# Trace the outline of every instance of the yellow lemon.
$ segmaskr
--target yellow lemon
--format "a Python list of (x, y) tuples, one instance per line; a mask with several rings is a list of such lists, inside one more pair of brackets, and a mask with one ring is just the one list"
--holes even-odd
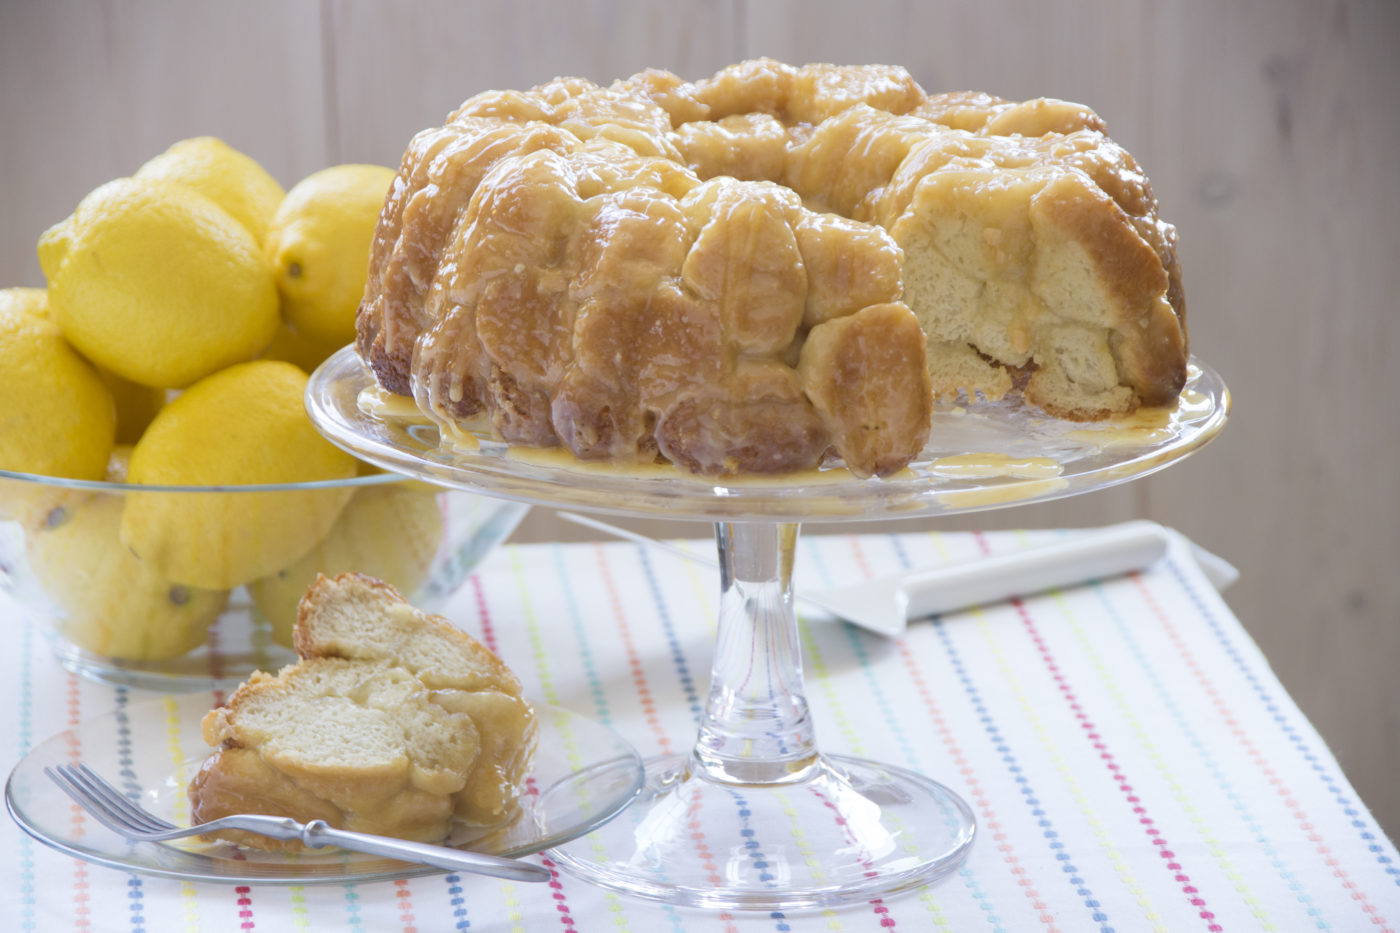
[(58, 611), (55, 625), (60, 634), (81, 648), (108, 657), (127, 660), (162, 660), (177, 657), (204, 643), (209, 627), (225, 606), (228, 594), (171, 583), (129, 552), (118, 539), (124, 503), (121, 495), (98, 494), (56, 513), (55, 519), (29, 534), (27, 543), (30, 566)]
[(49, 312), (46, 289), (30, 287), (13, 287), (0, 290), (0, 313), (9, 310), (25, 312), (41, 318), (48, 318)]
[(416, 483), (405, 482), (359, 488), (325, 538), (298, 561), (269, 576), (248, 584), (249, 595), (272, 624), (272, 638), (283, 646), (292, 647), (292, 634), (300, 600), (319, 573), (330, 576), (349, 571), (362, 572), (390, 583), (411, 599), (426, 578), (443, 532), (443, 515), (434, 489)]
[(116, 414), (112, 396), (94, 368), (69, 346), (55, 322), (14, 308), (0, 309), (0, 470), (93, 480), (101, 480), (115, 439)]
[(128, 178), (107, 183), (87, 195), (69, 218), (47, 231), (39, 240), (39, 260), (48, 279), (51, 314), (73, 346), (94, 363), (128, 380), (152, 387), (183, 387), (221, 368), (253, 358), (270, 342), (278, 324), (278, 299), (270, 271), (249, 231), (210, 199), (181, 184)]
[(214, 137), (204, 136), (180, 141), (142, 166), (135, 174), (136, 178), (175, 182), (189, 186), (212, 200), (230, 214), (262, 244), (272, 218), (285, 194), (283, 188), (257, 161)]
[[(101, 368), (96, 368), (97, 373), (112, 394), (117, 414), (117, 443), (133, 444), (165, 401), (165, 391), (133, 383)], [(0, 290), (0, 311), (11, 309), (25, 312), (48, 319), (50, 315), (46, 289), (27, 287), (16, 287)]]
[[(132, 451), (127, 472), (130, 484), (238, 486), (336, 480), (356, 476), (356, 460), (324, 440), (306, 416), (302, 397), (309, 377), (293, 364), (277, 361), (258, 361), (232, 366), (198, 382), (161, 409)], [(195, 495), (131, 491), (122, 524), (122, 541), (166, 580), (209, 589), (227, 589), (269, 574), (301, 557), (326, 535), (353, 491), (348, 487), (258, 491), (203, 492)]]
[(370, 247), (380, 210), (396, 172), (381, 166), (351, 164), (334, 166), (308, 176), (290, 190), (274, 217), (264, 247), (276, 275), (284, 318), (297, 332), (313, 340), (342, 346), (354, 340), (356, 311), (365, 289)]

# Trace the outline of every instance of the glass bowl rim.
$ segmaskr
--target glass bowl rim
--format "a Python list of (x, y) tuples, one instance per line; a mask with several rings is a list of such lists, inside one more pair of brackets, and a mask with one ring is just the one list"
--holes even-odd
[[(402, 482), (424, 482), (401, 474), (387, 471), (336, 479), (243, 485), (186, 485), (146, 484), (70, 478), (0, 469), (0, 481), (8, 480), (38, 486), (123, 495), (138, 493), (169, 493), (178, 494), (227, 493), (231, 494), (306, 491), (374, 486)], [(446, 487), (438, 487), (438, 491), (454, 491)]]

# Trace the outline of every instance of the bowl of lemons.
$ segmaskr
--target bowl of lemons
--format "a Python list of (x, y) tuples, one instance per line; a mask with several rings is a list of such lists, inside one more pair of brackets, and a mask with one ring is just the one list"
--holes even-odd
[(395, 174), (380, 166), (338, 165), (315, 173), (285, 192), (255, 161), (215, 138), (179, 142), (129, 176), (100, 186), (38, 240), (46, 286), (0, 289), (0, 518), (0, 590), (47, 633), (65, 667), (101, 681), (170, 690), (230, 683), (294, 660), (291, 634), (300, 596), (317, 576), (355, 570), (387, 580), (420, 606), (440, 608), (461, 588), (482, 558), (515, 530), (525, 506), (424, 484), (373, 469), (328, 443), (313, 427), (303, 408), (308, 373), (351, 339), (377, 214)]

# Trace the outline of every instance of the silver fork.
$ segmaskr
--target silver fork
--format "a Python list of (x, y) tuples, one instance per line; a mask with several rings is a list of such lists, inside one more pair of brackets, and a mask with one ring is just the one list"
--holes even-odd
[(235, 815), (187, 828), (178, 827), (137, 806), (85, 764), (44, 767), (44, 773), (100, 823), (130, 841), (160, 842), (232, 828), (282, 840), (299, 840), (314, 850), (329, 845), (381, 856), (430, 865), (450, 871), (467, 872), (526, 882), (548, 881), (551, 876), (547, 868), (532, 863), (458, 849), (333, 828), (321, 819), (303, 824), (292, 819), (258, 814)]

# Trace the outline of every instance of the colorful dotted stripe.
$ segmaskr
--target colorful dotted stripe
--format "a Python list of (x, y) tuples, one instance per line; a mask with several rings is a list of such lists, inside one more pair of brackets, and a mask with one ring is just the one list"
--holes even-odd
[[(673, 751), (670, 738), (661, 721), (653, 692), (647, 679), (644, 666), (638, 651), (609, 560), (609, 549), (597, 543), (592, 549), (627, 659), (634, 686), (644, 718), (656, 737), (657, 744), (662, 755), (672, 755)], [(728, 919), (728, 914), (722, 914), (720, 919)], [(673, 639), (674, 629), (669, 634)]]
[(412, 893), (408, 879), (394, 879), (393, 883), (395, 903), (398, 910), (398, 917), (403, 927), (404, 933), (416, 933), (416, 923)]
[[(1158, 932), (1167, 929), (1152, 902), (1114, 842), (1113, 837), (1094, 808), (1076, 773), (1058, 745), (1044, 719), (1039, 715), (1034, 702), (1021, 685), (1020, 678), (1007, 656), (984, 613), (977, 613), (976, 618), (978, 628), (986, 642), (1006, 684), (1016, 698), (1023, 715), (1081, 813), (1085, 826), (1096, 840), (1125, 889), (1142, 911), (1144, 919)], [(1104, 922), (1098, 915), (1099, 904), (1086, 888), (1077, 890), (1087, 907), (1096, 910), (1095, 919)]]
[[(656, 582), (656, 575), (646, 551), (640, 546), (633, 551), (648, 582), (652, 605), (656, 610), (693, 723), (698, 729), (703, 717), (703, 708), (691, 672), (691, 666), (685, 655), (663, 592)], [(768, 872), (768, 860), (750, 822), (751, 812), (745, 799), (738, 792), (730, 791), (740, 823), (740, 834), (744, 839), (745, 856), (759, 873), (759, 881), (775, 883), (777, 878)], [(702, 858), (702, 867), (714, 872), (708, 877), (722, 880), (704, 837), (702, 825), (697, 813), (692, 812), (688, 824), (693, 841), (698, 841), (697, 852)], [(776, 929), (782, 933), (791, 930), (783, 913), (775, 911), (769, 914), (777, 923)], [(725, 912), (719, 916), (723, 922), (732, 923), (732, 916)]]
[(238, 908), (238, 915), (240, 919), (240, 928), (244, 930), (254, 930), (256, 925), (254, 921), (253, 904), (251, 897), (251, 888), (247, 886), (238, 886), (234, 889), (236, 896), (236, 901)]
[(564, 593), (569, 611), (570, 621), (578, 649), (578, 662), (587, 682), (589, 692), (594, 704), (594, 717), (598, 722), (610, 726), (613, 721), (610, 706), (590, 641), (570, 580), (563, 547), (557, 544), (552, 546), (551, 553), (557, 577), (565, 589)]
[[(20, 636), (20, 668), (17, 687), (19, 696), (15, 705), (17, 717), (17, 759), (21, 759), (28, 754), (32, 746), (33, 716), (33, 672), (32, 655), (34, 647), (33, 634), (35, 623), (30, 613), (23, 612), (19, 614)], [(20, 895), (19, 920), (23, 933), (32, 933), (36, 930), (37, 908), (35, 881), (34, 842), (30, 836), (22, 833), (19, 838), (19, 869), (18, 890)]]
[[(551, 547), (553, 560), (578, 648), (581, 663), (595, 707), (595, 717), (602, 725), (613, 726), (611, 708), (595, 660), (588, 631), (585, 626), (577, 595), (572, 585), (570, 570), (565, 559), (565, 549), (556, 543)], [(615, 892), (603, 891), (608, 909), (617, 927), (622, 930), (628, 929), (623, 903)], [(607, 856), (606, 848), (600, 840), (592, 836), (591, 844), (595, 855), (601, 859)], [(668, 904), (665, 909), (672, 916), (673, 926), (678, 932), (683, 929), (673, 909)], [(636, 823), (638, 818), (634, 810), (623, 815)], [(527, 618), (532, 617), (532, 612), (527, 605)]]
[(697, 727), (701, 722), (703, 710), (690, 665), (685, 656), (669, 609), (649, 556), (644, 549), (638, 547), (636, 553), (653, 605), (657, 612), (688, 708)]
[(663, 755), (673, 754), (673, 748), (670, 737), (663, 727), (653, 693), (647, 681), (643, 663), (639, 654), (615, 580), (608, 562), (608, 551), (602, 544), (595, 544), (592, 548), (602, 581), (605, 588), (620, 639), (625, 651), (628, 667), (644, 718), (654, 735), (657, 746)]
[(292, 920), (295, 928), (302, 930), (309, 930), (311, 926), (304, 886), (295, 885), (288, 888), (288, 901), (292, 915)]
[[(119, 782), (125, 796), (138, 806), (141, 802), (141, 787), (134, 768), (131, 725), (128, 710), (130, 703), (130, 690), (123, 685), (115, 688), (114, 701), (116, 724), (116, 745)], [(132, 873), (127, 880), (130, 917), (133, 933), (143, 933), (145, 928), (144, 907), (144, 886), (140, 877)]]
[[(173, 776), (178, 786), (188, 785), (189, 776), (186, 764), (186, 757), (181, 740), (181, 725), (178, 706), (173, 696), (167, 695), (162, 698), (165, 720), (168, 758), (174, 769)], [(180, 884), (182, 914), (187, 931), (198, 931), (201, 926), (196, 886), (188, 881), (183, 879)], [(176, 794), (172, 802), (172, 822), (187, 825), (190, 818), (188, 800), (183, 794)]]
[[(849, 822), (829, 797), (815, 785), (808, 789), (830, 812), (835, 823), (839, 828), (847, 845), (858, 848), (862, 853), (859, 860), (868, 873), (872, 870), (873, 863), (869, 851), (851, 829)], [(882, 929), (896, 929), (897, 925), (883, 899), (873, 897), (869, 902)]]
[[(841, 625), (849, 649), (859, 664), (866, 683), (866, 698), (874, 700), (881, 713), (885, 726), (901, 750), (907, 763), (916, 770), (922, 772), (922, 763), (902, 727), (876, 672), (865, 643), (871, 636), (862, 635), (853, 626)], [(859, 757), (870, 757), (834, 684), (820, 648), (820, 641), (813, 636), (806, 618), (799, 615), (803, 642), (806, 646), (813, 672), (848, 748)], [(920, 890), (922, 904), (933, 915), (935, 924), (947, 930), (948, 922), (932, 893), (933, 885), (923, 885)], [(875, 897), (870, 902), (883, 928), (895, 928), (896, 922), (883, 900)], [(830, 583), (831, 576), (816, 538), (808, 544), (814, 563), (825, 580)], [(852, 541), (852, 556), (867, 578), (873, 575), (857, 542)], [(970, 889), (980, 896), (980, 891), (970, 870), (965, 863), (959, 870)], [(952, 826), (959, 816), (945, 805), (943, 814)], [(844, 828), (844, 820), (838, 817), (838, 824)], [(892, 827), (897, 830), (903, 828), (897, 824)]]
[[(529, 589), (524, 580), (518, 561), (518, 552), (512, 551), (511, 556), (528, 636), (534, 649), (539, 679), (547, 701), (555, 704), (558, 698), (549, 664), (543, 650), (537, 617), (529, 600)], [(482, 635), (482, 640), (493, 653), (499, 654), (495, 632), (494, 616), (490, 608), (481, 579), (475, 574), (472, 578)], [(560, 920), (566, 930), (574, 930), (574, 919), (555, 863), (543, 856), (541, 861), (550, 872), (549, 888)], [(566, 732), (567, 757), (576, 764), (581, 761), (576, 740)], [(527, 783), (527, 792), (535, 797), (539, 791), (531, 778)], [(514, 889), (506, 883), (502, 883), (502, 889)]]
[[(1056, 831), (1018, 760), (971, 679), (960, 654), (949, 637), (946, 624), (940, 616), (930, 622), (958, 680), (989, 740), (1040, 827), (1054, 857), (1063, 861), (1062, 867), (1069, 876), (1069, 884), (1087, 894), (1087, 889)], [(1007, 836), (998, 819), (989, 820), (988, 828), (1004, 853), (1012, 873), (1023, 888), (1039, 918), (1050, 930), (1058, 927), (1043, 897), (1034, 886), (1026, 869), (1019, 858), (1009, 851)], [(1092, 918), (1101, 924), (1107, 917), (1099, 917), (1096, 902), (1089, 908), (1097, 914)]]
[[(842, 628), (850, 648), (860, 665), (870, 696), (876, 699), (886, 726), (904, 756), (906, 764), (920, 773), (925, 773), (920, 759), (892, 707), (876, 673), (865, 644), (867, 638), (853, 626), (843, 624)], [(936, 885), (926, 884), (919, 888), (920, 901), (933, 918), (939, 929), (951, 929), (948, 918), (944, 915), (942, 907), (933, 893)], [(956, 825), (960, 815), (944, 806), (945, 823), (950, 829)], [(805, 620), (803, 620), (803, 641), (811, 645), (817, 644), (811, 637)], [(971, 877), (971, 871), (964, 862), (959, 871), (966, 873), (965, 879)], [(825, 665), (816, 670), (820, 678), (826, 678)], [(911, 854), (918, 854), (916, 849)]]
[[(1148, 730), (1132, 710), (1116, 680), (1104, 662), (1062, 593), (1057, 592), (1052, 595), (1075, 637), (1081, 651), (1093, 667), (1146, 756), (1152, 763), (1179, 806), (1217, 862), (1225, 876), (1233, 885), (1244, 901), (1261, 921), (1263, 930), (1275, 930), (1264, 908), (1247, 884), (1154, 741)], [(1185, 874), (1179, 871), (1174, 877), (1186, 893), (1194, 895), (1198, 893)]]
[(454, 872), (445, 876), (444, 880), (447, 886), (447, 890), (454, 928), (459, 931), (468, 930), (471, 926), (462, 885), (462, 877)]
[[(949, 636), (944, 619), (934, 619), (933, 627), (952, 665), (957, 679), (971, 703), (980, 723), (1013, 780), (1064, 877), (1090, 913), (1090, 920), (1104, 931), (1112, 930), (1108, 916), (1092, 891), (1041, 800), (1041, 794), (1032, 786), (1026, 772), (969, 674), (967, 668)], [(985, 614), (974, 609), (971, 616), (977, 621), (979, 630), (991, 644), (994, 655), (1001, 662), (1006, 661), (986, 622)], [(1024, 695), (1008, 665), (1001, 673), (1018, 694)], [(1042, 740), (1048, 734), (1041, 732)]]
[[(817, 639), (813, 638), (805, 619), (799, 616), (800, 629), (813, 679), (820, 687), (829, 707), (830, 721), (835, 723), (847, 748), (854, 754), (861, 757), (869, 757), (846, 708), (841, 704)], [(882, 901), (876, 899), (871, 901), (877, 915), (891, 927), (894, 923)], [(842, 816), (837, 815), (837, 825), (841, 827), (848, 843), (853, 841)], [(812, 792), (826, 806), (836, 812), (828, 799), (815, 788)], [(794, 831), (806, 831), (793, 822)]]
[[(91, 895), (86, 862), (75, 857), (74, 864), (72, 901), (74, 916), (74, 929), (87, 931), (91, 926)], [(69, 755), (69, 762), (76, 765), (82, 761), (82, 749), (76, 731), (81, 723), (81, 703), (78, 676), (70, 672), (66, 676), (66, 702)], [(72, 838), (81, 839), (86, 833), (86, 814), (78, 803), (70, 803)]]
[[(964, 781), (978, 811), (978, 836), (989, 831), (999, 832), (999, 823), (976, 773), (943, 714), (906, 639), (900, 638), (895, 642), (900, 658), (922, 704), (960, 776)], [(993, 902), (971, 869), (965, 865), (958, 872), (988, 922), (996, 933), (1005, 933), (1005, 928)], [(1000, 839), (993, 837), (1004, 860), (1010, 855), (1014, 857), (1014, 851), (1002, 833)]]
[(360, 896), (356, 885), (351, 884), (344, 886), (344, 898), (347, 921), (354, 933), (364, 933), (363, 925), (360, 910)]
[[(538, 680), (544, 700), (558, 706), (559, 698), (538, 618), (530, 598), (530, 589), (522, 568), (517, 550), (511, 550), (510, 562), (515, 578), (526, 633), (534, 655)], [(541, 863), (550, 871), (550, 879), (547, 883), (560, 922), (569, 932), (576, 929), (575, 920), (564, 890), (557, 864), (546, 855), (541, 855)], [(566, 727), (562, 733), (567, 758), (576, 769), (582, 766), (583, 762), (577, 739)], [(532, 797), (537, 797), (539, 792), (534, 780), (527, 780), (527, 792)], [(585, 806), (588, 798), (586, 788), (577, 788), (576, 792)]]
[[(1137, 577), (1139, 590), (1177, 648), (1188, 660), (1188, 667), (1216, 706), (1237, 740), (1278, 794), (1334, 875), (1375, 925), (1389, 932), (1392, 928), (1344, 869), (1293, 794), (1224, 705), (1217, 690), (1194, 661), (1169, 618), (1143, 579)], [(1308, 750), (1297, 730), (1290, 724), (1238, 650), (1223, 633), (1216, 618), (1174, 561), (1169, 559), (1167, 565), (1236, 667), (1242, 674), (1275, 722), (1294, 747), (1310, 764), (1354, 823), (1365, 827), (1358, 814), (1342, 794), (1340, 788), (1322, 769), (1318, 757)], [(1377, 858), (1385, 865), (1390, 861), (1382, 849)], [(1363, 840), (1374, 839), (1367, 829), (1363, 834)]]
[[(702, 860), (702, 865), (708, 873), (707, 878), (712, 884), (720, 885), (723, 881), (713, 854), (708, 845), (703, 829), (703, 822), (700, 812), (703, 806), (702, 800), (696, 799), (689, 813), (690, 819), (689, 825), (692, 840)], [(701, 617), (706, 630), (712, 637), (717, 629), (717, 620), (713, 610), (711, 585), (702, 580), (696, 569), (696, 563), (686, 562), (684, 568), (689, 585), (697, 606), (701, 607)], [(715, 917), (724, 924), (724, 933), (740, 933), (731, 914), (721, 911)], [(677, 930), (682, 929), (678, 923)]]
[[(1295, 895), (1320, 930), (1330, 929), (1312, 898), (1284, 861), (1275, 845), (1198, 733), (1158, 674), (1123, 615), (1113, 603), (1105, 587), (1098, 582), (1093, 587), (1105, 611), (1113, 622), (1120, 637), (1138, 664), (1139, 669), (1153, 689), (1162, 708), (1166, 710), (1195, 754), (1195, 762), (1205, 767), (1221, 792), (1234, 808), (1237, 815), (1252, 834), (1261, 851), (1266, 855), (1278, 876)], [(1264, 930), (1277, 929), (1263, 909), (1254, 914)]]
[(1181, 585), (1237, 668), (1242, 672), (1271, 716), (1331, 794), (1344, 815), (1387, 874), (1400, 887), (1400, 869), (1386, 853), (1385, 847), (1381, 845), (1374, 827), (1361, 818), (1361, 813), (1346, 796), (1341, 786), (1324, 768), (1321, 759), (1307, 748), (1302, 737), (1283, 716), (1282, 712), (1225, 634), (1218, 621), (1189, 579), (1183, 573), (1175, 561), (1168, 561), (1168, 568)]
[[(1015, 852), (1005, 835), (976, 774), (935, 699), (906, 638), (895, 639), (895, 644), (914, 689), (938, 732), (951, 759), (968, 786), (969, 793), (979, 811), (979, 834), (991, 831), (1005, 862), (1010, 857), (1008, 864), (1017, 865)], [(965, 863), (958, 873), (990, 925), (997, 931), (1003, 931), (1002, 920), (991, 900), (970, 868)], [(866, 576), (871, 577), (872, 571), (857, 544), (853, 541), (856, 558)], [(911, 564), (901, 548), (896, 555), (906, 568)]]
[(516, 893), (516, 886), (510, 882), (502, 882), (500, 886), (502, 893), (507, 922), (510, 924), (510, 929), (516, 933), (524, 933), (525, 929), (522, 925), (524, 914), (518, 897)]
[(1219, 933), (1223, 930), (1168, 841), (1147, 810), (1114, 754), (1109, 749), (1099, 729), (1088, 715), (1054, 657), (1023, 601), (1015, 598), (1010, 604), (1019, 617), (1036, 650), (1082, 730), (1135, 814), (1152, 844), (1157, 847), (1165, 868), (1179, 884), (1183, 893), (1212, 933)]

